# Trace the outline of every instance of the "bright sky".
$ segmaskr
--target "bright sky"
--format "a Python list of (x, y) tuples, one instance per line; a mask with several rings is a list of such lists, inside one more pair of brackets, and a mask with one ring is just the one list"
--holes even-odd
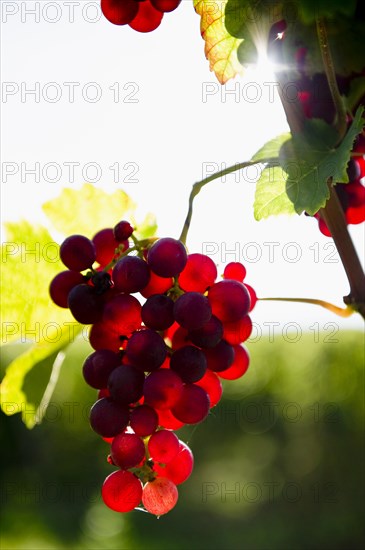
[[(193, 183), (212, 172), (248, 159), (267, 140), (288, 129), (277, 96), (273, 98), (270, 72), (252, 71), (221, 88), (209, 70), (199, 29), (199, 18), (194, 12), (191, 0), (184, 0), (176, 11), (166, 15), (156, 32), (144, 35), (125, 27), (114, 26), (100, 16), (98, 1), (1, 1), (2, 127), (1, 165), (2, 169), (2, 221), (24, 218), (48, 224), (40, 208), (43, 202), (58, 195), (64, 186), (81, 187), (86, 180), (108, 191), (123, 189), (138, 203), (141, 217), (149, 210), (157, 215), (160, 236), (179, 236), (186, 214), (188, 197)], [(248, 271), (247, 280), (261, 297), (276, 296), (321, 298), (342, 305), (341, 297), (348, 292), (348, 283), (332, 241), (319, 233), (316, 222), (305, 217), (281, 217), (257, 223), (253, 217), (255, 169), (209, 184), (195, 201), (195, 212), (188, 240), (189, 252), (208, 252), (218, 264), (220, 274), (228, 261), (243, 261)], [(330, 339), (340, 339), (338, 329), (362, 328), (362, 320), (356, 316), (343, 320), (316, 306), (261, 302), (253, 315), (257, 333), (272, 331), (291, 335), (311, 330), (315, 339), (319, 329)], [(362, 226), (351, 226), (350, 230), (360, 254), (364, 247), (364, 232)], [(118, 220), (110, 220), (111, 227)]]

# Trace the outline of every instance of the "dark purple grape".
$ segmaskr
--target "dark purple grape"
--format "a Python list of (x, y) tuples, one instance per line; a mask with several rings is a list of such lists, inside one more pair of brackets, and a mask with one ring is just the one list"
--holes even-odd
[(229, 368), (232, 364), (234, 360), (234, 349), (232, 345), (228, 344), (225, 340), (221, 340), (215, 347), (208, 349), (204, 350), (203, 354), (204, 353), (207, 360), (207, 366), (211, 371), (218, 372), (223, 371)]
[(127, 433), (120, 434), (114, 438), (111, 447), (111, 456), (114, 464), (124, 470), (137, 466), (143, 459), (145, 455), (145, 447), (143, 442), (138, 435)]
[(163, 410), (171, 408), (178, 400), (182, 394), (183, 383), (180, 377), (174, 372), (172, 370), (164, 368), (151, 373), (145, 380), (143, 393), (144, 393), (145, 402), (154, 408)]
[(150, 372), (158, 369), (167, 357), (167, 347), (162, 337), (157, 333), (149, 329), (134, 332), (128, 342), (126, 349), (126, 356), (131, 364), (145, 372)]
[(195, 424), (205, 419), (209, 412), (210, 402), (208, 394), (204, 389), (194, 384), (187, 384), (183, 386), (183, 390), (179, 401), (172, 407), (171, 411), (177, 419), (186, 424)]
[(100, 320), (102, 316), (104, 303), (102, 296), (97, 293), (96, 289), (87, 284), (79, 284), (71, 290), (68, 296), (68, 306), (73, 316), (79, 323), (86, 324), (91, 324)]
[(173, 316), (174, 303), (172, 299), (163, 294), (155, 294), (150, 296), (142, 307), (142, 320), (147, 327), (158, 331), (165, 330), (171, 326), (174, 322), (174, 314)]
[[(347, 174), (349, 179), (349, 183), (359, 178), (361, 174), (361, 170), (359, 165), (357, 161), (356, 160), (351, 158), (348, 163), (347, 168)], [(337, 190), (337, 185), (335, 189)]]
[(182, 242), (172, 238), (161, 238), (153, 244), (148, 251), (147, 262), (153, 272), (161, 277), (172, 277), (178, 275), (184, 268), (187, 262), (187, 253), (184, 245)]
[(197, 346), (204, 348), (210, 348), (216, 346), (222, 338), (223, 334), (223, 325), (219, 319), (216, 316), (212, 315), (209, 321), (200, 328), (195, 330), (190, 331), (188, 334), (189, 339)]
[(126, 256), (119, 260), (114, 267), (112, 276), (114, 283), (116, 289), (123, 292), (130, 293), (140, 292), (148, 283), (150, 279), (150, 272), (147, 263), (143, 260), (135, 256)]
[(60, 249), (60, 257), (63, 263), (71, 270), (80, 271), (90, 268), (96, 259), (96, 250), (92, 241), (83, 235), (71, 235), (62, 242)]
[(182, 327), (188, 330), (194, 330), (200, 328), (208, 322), (212, 314), (212, 310), (208, 298), (199, 292), (186, 292), (177, 299), (174, 305), (174, 318)]
[(101, 398), (92, 407), (90, 413), (90, 424), (93, 430), (100, 435), (107, 438), (113, 437), (121, 433), (127, 427), (129, 420), (129, 411), (127, 406), (116, 403), (108, 398)]
[(54, 303), (59, 306), (64, 308), (68, 308), (68, 296), (71, 290), (76, 286), (83, 283), (85, 279), (83, 275), (77, 271), (73, 271), (67, 270), (59, 273), (54, 277), (50, 284), (49, 290), (50, 296)]
[(158, 425), (158, 415), (155, 409), (148, 405), (144, 404), (133, 409), (130, 414), (130, 425), (134, 432), (141, 437), (145, 437), (151, 435), (156, 429)]
[(127, 404), (133, 403), (139, 400), (143, 394), (143, 387), (145, 378), (143, 372), (130, 365), (124, 364), (112, 371), (109, 377), (107, 386), (109, 390), (112, 399), (118, 403)]
[(188, 345), (178, 349), (172, 354), (170, 362), (170, 368), (180, 376), (185, 383), (191, 383), (196, 382), (204, 376), (207, 368), (207, 361), (203, 351), (193, 346)]
[(132, 234), (134, 230), (134, 229), (128, 221), (123, 220), (118, 223), (117, 223), (113, 229), (113, 233), (115, 238), (118, 242), (122, 242), (128, 239)]
[(83, 375), (86, 382), (92, 387), (97, 389), (107, 388), (108, 379), (112, 371), (121, 364), (121, 358), (119, 354), (107, 349), (101, 349), (94, 352), (85, 359), (83, 366)]

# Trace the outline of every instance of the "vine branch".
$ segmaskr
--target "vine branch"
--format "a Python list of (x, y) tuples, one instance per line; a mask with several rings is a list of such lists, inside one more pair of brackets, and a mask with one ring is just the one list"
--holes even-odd
[(258, 164), (278, 163), (277, 157), (273, 158), (269, 158), (258, 160), (252, 161), (248, 161), (236, 164), (225, 169), (217, 172), (207, 177), (202, 180), (195, 183), (192, 188), (189, 198), (188, 207), (188, 211), (181, 234), (179, 240), (185, 244), (187, 236), (191, 222), (193, 211), (193, 202), (195, 198), (199, 193), (204, 186), (213, 181), (221, 178), (227, 175), (244, 168)]
[(317, 15), (316, 20), (317, 35), (325, 72), (337, 116), (336, 126), (339, 134), (339, 142), (341, 142), (346, 133), (347, 128), (346, 119), (346, 110), (345, 105), (338, 88), (335, 71), (330, 49), (327, 32), (324, 19)]
[(271, 297), (266, 298), (258, 298), (259, 300), (268, 301), (280, 301), (289, 302), (306, 303), (320, 306), (332, 312), (339, 316), (344, 317), (348, 317), (352, 315), (354, 311), (351, 307), (341, 308), (329, 302), (317, 299), (305, 298), (289, 298)]

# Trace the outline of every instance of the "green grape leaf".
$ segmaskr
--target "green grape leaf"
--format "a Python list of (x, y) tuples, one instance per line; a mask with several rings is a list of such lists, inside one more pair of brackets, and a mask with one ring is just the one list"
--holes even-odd
[(225, 10), (228, 0), (216, 0), (212, 2), (208, 0), (194, 0), (194, 7), (197, 14), (201, 16), (200, 28), (202, 37), (205, 42), (205, 55), (209, 62), (210, 70), (214, 72), (219, 82), (223, 84), (237, 75), (242, 73), (242, 67), (237, 58), (237, 51), (242, 40), (234, 37), (227, 31), (225, 24)]
[[(25, 351), (20, 351), (19, 356), (8, 366), (1, 384), (1, 399), (3, 411), (7, 414), (13, 414), (20, 411), (24, 406), (27, 411), (27, 422), (32, 425), (31, 405), (22, 389), (25, 376), (34, 365), (50, 357), (69, 344), (81, 328), (68, 310), (57, 306), (50, 299), (48, 289), (51, 279), (65, 268), (59, 259), (59, 245), (53, 241), (47, 229), (41, 226), (34, 226), (25, 221), (20, 222), (5, 224), (6, 240), (2, 245), (1, 256), (2, 269), (1, 286), (1, 346), (16, 341), (23, 344)], [(30, 348), (29, 342), (34, 343)]]
[(62, 233), (67, 235), (76, 234), (82, 234), (91, 238), (97, 231), (107, 227), (112, 227), (125, 216), (128, 217), (135, 211), (136, 205), (126, 193), (121, 190), (118, 190), (110, 194), (90, 184), (86, 184), (79, 190), (68, 188), (64, 188), (58, 197), (47, 202), (43, 206), (43, 210), (50, 219), (55, 228)]
[(329, 196), (328, 182), (339, 183), (348, 183), (346, 169), (355, 138), (361, 131), (365, 123), (362, 118), (363, 108), (359, 108), (347, 133), (340, 145), (336, 147), (338, 138), (336, 130), (319, 119), (315, 119), (306, 121), (306, 127), (303, 133), (295, 135), (282, 145), (279, 156), (280, 164), (286, 174), (286, 188), (287, 194), (298, 214), (306, 211), (313, 216), (320, 208), (324, 207)]
[(157, 228), (156, 217), (152, 214), (150, 212), (140, 224), (136, 224), (136, 229), (134, 233), (138, 240), (142, 240), (147, 239), (156, 235)]
[(253, 161), (260, 161), (265, 162), (265, 159), (270, 158), (278, 157), (281, 146), (287, 141), (291, 138), (291, 134), (289, 133), (284, 133), (270, 140), (259, 149), (251, 159)]
[(257, 221), (267, 218), (272, 215), (285, 214), (291, 214), (295, 213), (294, 206), (288, 197), (286, 185), (286, 177), (281, 167), (269, 165), (263, 170), (259, 179), (256, 184), (256, 188), (254, 206), (254, 216)]
[[(56, 343), (49, 343), (35, 344), (29, 349), (18, 356), (9, 364), (6, 370), (6, 374), (1, 384), (1, 408), (4, 413), (9, 416), (14, 414), (21, 413), (24, 424), (30, 429), (40, 422), (45, 413), (55, 385), (58, 379), (59, 369), (62, 363), (64, 357), (64, 353), (58, 351), (67, 347), (70, 342), (69, 335), (67, 331)], [(37, 389), (39, 394), (39, 387), (35, 388), (29, 385), (28, 392), (24, 389), (26, 377), (32, 371), (36, 370), (39, 367), (41, 378), (44, 388), (41, 388), (43, 395), (41, 399), (35, 399), (34, 390)], [(46, 364), (51, 362), (52, 367), (52, 372), (50, 378), (50, 370)], [(37, 385), (39, 384), (39, 377), (38, 375)]]

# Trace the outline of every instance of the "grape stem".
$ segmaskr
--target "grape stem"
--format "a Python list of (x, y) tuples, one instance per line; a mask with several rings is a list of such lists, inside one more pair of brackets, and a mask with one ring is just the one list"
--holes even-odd
[(339, 134), (339, 143), (341, 142), (347, 131), (346, 116), (346, 111), (345, 104), (342, 98), (337, 85), (336, 75), (331, 54), (326, 27), (325, 24), (324, 19), (316, 15), (316, 24), (318, 40), (323, 62), (325, 72), (331, 94), (335, 107), (337, 115), (336, 127)]
[(188, 211), (181, 234), (179, 240), (186, 245), (187, 236), (191, 222), (193, 211), (193, 202), (195, 198), (199, 193), (204, 186), (213, 181), (221, 178), (227, 175), (235, 172), (244, 168), (258, 164), (277, 163), (278, 161), (277, 157), (273, 158), (270, 158), (253, 161), (247, 161), (240, 163), (236, 164), (225, 169), (217, 172), (207, 177), (202, 180), (195, 183), (192, 188), (189, 198), (189, 202)]
[(341, 308), (329, 302), (317, 299), (305, 298), (290, 298), (270, 297), (265, 298), (258, 298), (258, 300), (269, 301), (280, 301), (291, 302), (306, 303), (320, 306), (332, 312), (341, 317), (345, 318), (350, 316), (355, 312), (349, 305), (345, 308)]

